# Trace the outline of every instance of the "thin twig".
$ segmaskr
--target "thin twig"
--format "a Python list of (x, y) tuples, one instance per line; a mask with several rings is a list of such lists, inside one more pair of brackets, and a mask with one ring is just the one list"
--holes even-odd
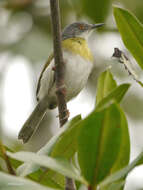
[[(50, 0), (51, 17), (52, 23), (53, 37), (54, 47), (54, 51), (55, 69), (55, 73), (57, 92), (56, 90), (58, 105), (59, 117), (60, 127), (61, 127), (68, 121), (68, 117), (67, 116), (68, 112), (66, 102), (66, 89), (64, 81), (65, 63), (64, 63), (62, 50), (61, 39), (61, 30), (60, 17), (59, 0)], [(74, 182), (72, 179), (66, 178), (66, 183), (65, 190), (75, 190)]]
[(16, 175), (16, 174), (12, 166), (8, 156), (7, 156), (5, 147), (4, 146), (0, 140), (0, 150), (2, 154), (4, 160), (5, 160), (7, 168), (10, 174), (15, 175)]

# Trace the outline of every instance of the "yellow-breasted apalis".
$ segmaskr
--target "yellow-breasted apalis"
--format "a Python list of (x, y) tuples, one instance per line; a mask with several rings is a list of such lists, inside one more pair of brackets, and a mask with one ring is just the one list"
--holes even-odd
[[(93, 56), (88, 46), (88, 38), (92, 31), (98, 27), (102, 26), (102, 23), (98, 24), (89, 24), (82, 22), (76, 22), (67, 26), (63, 31), (62, 36), (62, 40), (63, 56), (65, 64), (65, 74), (64, 72), (66, 91), (66, 102), (78, 95), (79, 93), (85, 86), (92, 69), (93, 65)], [(36, 97), (37, 97), (38, 103), (36, 107), (30, 116), (25, 123), (20, 132), (18, 138), (23, 140), (24, 143), (26, 143), (36, 130), (45, 114), (48, 109), (53, 109), (57, 107), (56, 88), (54, 73), (54, 59), (52, 54), (49, 58), (42, 71), (38, 83)]]

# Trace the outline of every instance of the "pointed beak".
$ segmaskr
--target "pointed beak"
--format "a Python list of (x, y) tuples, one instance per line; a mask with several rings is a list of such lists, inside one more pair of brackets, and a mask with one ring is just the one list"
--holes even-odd
[(100, 23), (98, 24), (93, 24), (91, 28), (94, 29), (100, 27), (104, 25), (104, 23)]

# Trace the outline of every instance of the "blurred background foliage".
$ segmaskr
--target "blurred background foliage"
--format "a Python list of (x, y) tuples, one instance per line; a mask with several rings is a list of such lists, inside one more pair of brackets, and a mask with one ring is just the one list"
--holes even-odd
[[(17, 140), (17, 135), (22, 125), (32, 110), (36, 102), (35, 94), (37, 82), (41, 69), (52, 51), (52, 38), (50, 22), (50, 15), (49, 0), (0, 0), (0, 92), (0, 136), (5, 144), (15, 150), (25, 149), (35, 151), (45, 144), (47, 141), (58, 128), (57, 110), (50, 113), (48, 112), (43, 120), (40, 128), (33, 137), (28, 145), (22, 145), (22, 143)], [(143, 133), (143, 101), (142, 90), (138, 84), (127, 74), (122, 65), (117, 64), (111, 57), (114, 51), (114, 47), (118, 47), (127, 53), (134, 65), (134, 67), (143, 82), (142, 72), (136, 64), (135, 61), (130, 54), (126, 50), (123, 44), (115, 24), (113, 16), (112, 7), (113, 4), (126, 8), (135, 14), (139, 20), (143, 23), (143, 1), (139, 0), (83, 0), (60, 0), (61, 18), (62, 28), (69, 23), (80, 20), (92, 23), (104, 22), (105, 26), (92, 35), (93, 36), (89, 39), (89, 43), (95, 57), (95, 61), (94, 68), (86, 88), (79, 96), (68, 105), (69, 109), (71, 113), (71, 117), (82, 112), (83, 117), (89, 113), (93, 109), (96, 95), (96, 84), (99, 74), (108, 67), (112, 66), (111, 71), (118, 83), (131, 82), (132, 86), (122, 102), (122, 106), (128, 118), (130, 130), (131, 142), (131, 158), (134, 158), (138, 152), (142, 149), (143, 145), (142, 135)], [(139, 183), (132, 185), (133, 181), (130, 179), (129, 189), (135, 189)], [(139, 178), (130, 176), (133, 178), (138, 180)]]

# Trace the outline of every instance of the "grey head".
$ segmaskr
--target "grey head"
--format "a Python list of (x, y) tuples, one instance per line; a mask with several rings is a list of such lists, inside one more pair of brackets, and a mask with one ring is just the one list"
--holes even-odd
[(74, 23), (73, 23), (65, 27), (62, 34), (62, 39), (64, 40), (68, 38), (80, 37), (87, 38), (91, 32), (92, 31), (95, 29), (104, 25), (103, 23), (95, 24), (89, 24), (82, 22), (76, 22)]

